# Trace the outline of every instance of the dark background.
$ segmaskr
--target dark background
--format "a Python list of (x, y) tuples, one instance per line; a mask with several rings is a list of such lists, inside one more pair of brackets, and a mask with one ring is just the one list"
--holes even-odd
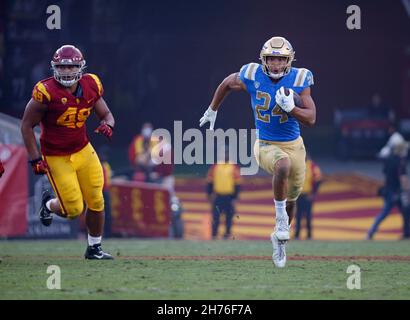
[[(312, 93), (317, 106), (317, 127), (302, 130), (308, 145), (316, 153), (332, 155), (334, 151), (334, 131), (333, 118), (335, 108), (364, 108), (368, 106), (372, 95), (377, 92), (399, 117), (410, 117), (409, 75), (404, 69), (409, 63), (410, 20), (401, 1), (284, 1), (262, 0), (252, 1), (236, 0), (180, 1), (73, 0), (69, 1), (0, 0), (0, 78), (1, 82), (0, 111), (21, 118), (33, 86), (40, 79), (50, 75), (49, 62), (55, 50), (63, 44), (73, 44), (81, 49), (87, 61), (88, 71), (99, 75), (105, 88), (105, 97), (117, 121), (112, 147), (118, 151), (119, 156), (126, 162), (126, 148), (144, 121), (150, 121), (157, 127), (172, 129), (174, 120), (182, 120), (184, 128), (197, 127), (199, 119), (209, 104), (216, 87), (225, 76), (240, 69), (243, 64), (257, 62), (262, 44), (272, 36), (280, 35), (289, 39), (297, 53), (294, 66), (310, 68), (316, 81)], [(254, 128), (249, 96), (243, 92), (234, 94), (227, 99), (218, 115), (216, 126), (223, 128)], [(346, 26), (346, 9), (351, 4), (360, 5), (362, 17), (361, 30), (349, 30)], [(60, 5), (62, 13), (62, 30), (48, 30), (46, 8), (52, 4)], [(94, 144), (101, 145), (105, 140), (96, 137)]]

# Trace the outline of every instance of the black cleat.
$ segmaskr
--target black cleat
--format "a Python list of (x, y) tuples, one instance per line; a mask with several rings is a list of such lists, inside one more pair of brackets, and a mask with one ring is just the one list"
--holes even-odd
[(53, 197), (49, 191), (47, 190), (45, 190), (42, 195), (42, 199), (41, 206), (39, 211), (39, 215), (41, 223), (45, 226), (50, 226), (52, 222), (53, 218), (52, 213), (46, 206), (46, 204), (49, 200), (53, 198)]
[(85, 259), (98, 260), (110, 260), (114, 259), (110, 254), (103, 252), (102, 247), (101, 249), (101, 244), (96, 244), (92, 246), (88, 246), (84, 255)]

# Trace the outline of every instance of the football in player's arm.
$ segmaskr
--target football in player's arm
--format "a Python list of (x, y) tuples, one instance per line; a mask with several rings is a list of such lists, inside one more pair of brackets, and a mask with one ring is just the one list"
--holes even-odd
[(316, 107), (311, 95), (311, 85), (313, 85), (313, 76), (310, 70), (303, 68), (295, 68), (291, 66), (294, 59), (294, 51), (289, 41), (282, 37), (273, 37), (264, 44), (260, 52), (261, 64), (255, 63), (245, 64), (238, 73), (233, 73), (226, 77), (217, 88), (210, 104), (200, 120), (200, 127), (210, 121), (210, 130), (214, 129), (217, 113), (225, 97), (232, 91), (247, 91), (251, 97), (252, 106), (257, 132), (257, 140), (254, 147), (255, 157), (260, 167), (272, 175), (273, 193), (276, 217), (275, 229), (271, 236), (273, 247), (273, 253), (272, 260), (277, 267), (284, 267), (286, 262), (285, 244), (290, 238), (290, 231), (289, 226), (295, 214), (296, 201), (302, 189), (305, 175), (305, 147), (301, 136), (299, 123), (309, 126), (314, 126), (316, 119)]
[[(301, 123), (308, 126), (313, 126), (316, 121), (316, 109), (315, 104), (311, 95), (311, 87), (304, 88), (300, 94), (301, 105), (295, 105), (294, 93), (293, 89), (289, 89), (289, 98), (284, 93), (278, 91), (277, 98), (280, 102), (280, 98), (286, 98), (286, 102), (279, 105), (283, 110), (293, 116)], [(217, 88), (210, 105), (204, 115), (200, 120), (200, 126), (202, 127), (206, 122), (210, 121), (210, 129), (213, 130), (216, 119), (217, 112), (225, 97), (232, 91), (247, 91), (245, 84), (240, 79), (239, 72), (231, 74), (225, 78)], [(285, 107), (290, 111), (285, 111)]]

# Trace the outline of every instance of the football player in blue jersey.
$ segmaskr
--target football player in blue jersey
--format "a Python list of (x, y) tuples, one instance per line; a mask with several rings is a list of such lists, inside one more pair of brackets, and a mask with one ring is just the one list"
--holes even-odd
[(200, 120), (200, 127), (210, 121), (210, 129), (213, 130), (218, 110), (224, 98), (232, 91), (246, 90), (250, 95), (257, 133), (257, 139), (254, 149), (254, 153), (259, 166), (273, 176), (272, 180), (276, 220), (275, 229), (271, 235), (273, 250), (272, 260), (277, 267), (284, 267), (286, 263), (286, 243), (290, 238), (290, 224), (295, 214), (296, 202), (303, 186), (305, 175), (305, 161), (306, 153), (302, 137), (300, 135), (299, 122), (308, 126), (314, 126), (316, 119), (316, 107), (311, 95), (311, 85), (313, 85), (313, 75), (308, 69), (291, 67), (295, 57), (295, 52), (289, 41), (282, 37), (273, 37), (264, 44), (260, 54), (261, 64), (251, 63), (243, 66), (239, 72), (231, 74), (223, 80), (216, 90), (210, 105)]

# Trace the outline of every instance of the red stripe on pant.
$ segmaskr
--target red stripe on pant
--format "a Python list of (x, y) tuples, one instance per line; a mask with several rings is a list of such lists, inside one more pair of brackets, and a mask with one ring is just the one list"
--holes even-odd
[(64, 205), (61, 197), (54, 180), (51, 173), (50, 168), (48, 164), (45, 156), (43, 156), (43, 158), (46, 163), (48, 168), (49, 168), (47, 171), (47, 175), (49, 179), (49, 180), (53, 187), (61, 206), (63, 211), (62, 216), (63, 214), (66, 218), (67, 216), (67, 212)]

